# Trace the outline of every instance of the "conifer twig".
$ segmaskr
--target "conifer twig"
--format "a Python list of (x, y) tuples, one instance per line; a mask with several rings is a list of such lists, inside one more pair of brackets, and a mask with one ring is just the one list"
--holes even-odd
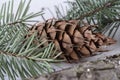
[(102, 5), (104, 6), (100, 7), (99, 7), (95, 9), (94, 10), (82, 15), (78, 18), (76, 19), (79, 20), (80, 20), (84, 18), (92, 15), (98, 12), (107, 7), (109, 7), (113, 5), (113, 3), (117, 1), (118, 0), (112, 0), (110, 1), (109, 1), (106, 3)]

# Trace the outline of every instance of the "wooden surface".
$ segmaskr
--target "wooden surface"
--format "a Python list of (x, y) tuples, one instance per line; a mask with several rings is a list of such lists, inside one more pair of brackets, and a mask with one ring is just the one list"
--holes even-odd
[(103, 61), (101, 60), (89, 62), (82, 63), (77, 66), (63, 70), (54, 72), (54, 73), (43, 75), (35, 79), (36, 78), (32, 78), (28, 80), (120, 80), (120, 65), (119, 63), (116, 67), (116, 63), (114, 64), (115, 61), (117, 61), (117, 59), (112, 60), (114, 61), (106, 61), (108, 60), (104, 61), (106, 60)]

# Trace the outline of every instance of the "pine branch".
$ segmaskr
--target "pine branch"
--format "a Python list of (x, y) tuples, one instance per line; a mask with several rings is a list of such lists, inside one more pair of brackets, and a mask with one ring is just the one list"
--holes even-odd
[[(0, 62), (1, 60), (0, 69), (0, 79), (4, 80), (4, 75), (6, 74), (9, 78), (11, 80), (16, 80), (17, 77), (19, 77), (23, 79), (30, 77), (35, 77), (48, 72), (52, 72), (53, 70), (50, 64), (48, 63), (53, 62), (57, 62), (62, 60), (56, 60), (56, 58), (61, 54), (54, 50), (54, 46), (52, 43), (48, 44), (48, 46), (40, 48), (42, 47), (39, 47), (45, 43), (45, 41), (43, 42), (36, 37), (36, 33), (35, 33), (28, 38), (25, 38), (25, 36), (28, 32), (28, 23), (33, 22), (33, 18), (40, 16), (41, 16), (43, 11), (42, 11), (35, 13), (28, 13), (30, 5), (31, 0), (26, 4), (25, 0), (21, 0), (19, 4), (16, 12), (13, 11), (14, 6), (14, 0), (13, 0), (8, 3), (8, 4), (6, 3), (2, 5), (2, 8), (0, 8)], [(35, 44), (34, 41), (38, 41), (39, 44)]]
[(77, 19), (77, 20), (81, 20), (86, 17), (93, 15), (98, 12), (104, 9), (104, 8), (108, 8), (114, 4), (117, 0), (113, 0), (109, 1), (107, 3), (103, 4), (104, 5), (95, 9), (94, 10), (82, 15), (78, 18)]
[[(50, 72), (54, 71), (53, 70), (49, 63), (52, 62), (59, 62), (63, 60), (56, 60), (57, 57), (59, 53), (57, 53), (57, 52), (53, 50), (54, 46), (52, 43), (47, 46), (46, 46), (42, 48), (39, 47), (45, 43), (45, 40), (44, 42), (40, 42), (40, 43), (36, 45), (35, 43), (34, 45), (34, 41), (37, 40), (35, 36), (37, 35), (35, 33), (30, 37), (26, 39), (25, 40), (24, 35), (21, 35), (21, 30), (17, 31), (14, 35), (9, 38), (8, 37), (10, 33), (7, 28), (7, 32), (8, 31), (6, 35), (2, 36), (5, 33), (0, 34), (0, 61), (2, 61), (2, 65), (0, 69), (0, 71), (5, 70), (4, 72), (6, 72), (4, 73), (2, 72), (0, 72), (0, 74), (5, 75), (3, 74), (7, 73), (5, 74), (9, 76), (7, 77), (9, 77), (13, 80), (17, 79), (16, 78), (15, 76), (17, 75), (21, 75), (18, 77), (24, 78), (28, 78), (30, 75), (30, 77), (37, 76), (44, 73)], [(15, 70), (19, 71), (15, 74)], [(13, 28), (12, 30), (17, 27), (10, 27)], [(21, 70), (21, 68), (23, 68), (22, 70)], [(20, 72), (22, 71), (23, 72), (22, 73)], [(7, 63), (6, 61), (7, 59)], [(33, 71), (34, 69), (34, 73)], [(21, 74), (23, 73), (25, 74)], [(0, 76), (1, 79), (1, 75)], [(53, 56), (50, 56), (51, 55)], [(31, 67), (28, 67), (29, 66)]]
[(0, 18), (1, 16), (0, 21), (0, 27), (9, 26), (15, 26), (17, 24), (22, 24), (28, 26), (26, 24), (30, 23), (31, 22), (35, 22), (31, 19), (39, 16), (41, 16), (43, 14), (43, 10), (40, 11), (36, 13), (30, 12), (32, 13), (28, 13), (31, 0), (29, 0), (28, 4), (25, 4), (26, 0), (21, 0), (17, 8), (17, 11), (15, 12), (13, 11), (14, 9), (13, 10), (14, 6), (13, 8), (14, 0), (12, 0), (12, 1), (7, 4), (8, 3), (3, 3), (1, 10), (0, 8), (1, 13), (0, 11)]
[[(23, 59), (32, 60), (36, 62), (45, 62), (43, 61), (52, 62), (60, 62), (65, 60), (57, 60), (53, 58), (54, 59), (50, 58), (51, 59), (47, 58), (38, 58), (40, 57), (36, 58), (38, 57), (35, 58), (35, 57), (31, 55), (32, 56), (27, 56), (23, 55), (25, 56), (19, 55), (16, 53), (12, 53), (0, 50), (0, 54), (9, 56), (18, 58)], [(61, 52), (60, 54), (62, 54)], [(56, 58), (57, 58), (57, 57), (56, 56)]]
[[(120, 14), (119, 16), (120, 10), (120, 1), (118, 0), (76, 0), (72, 2), (70, 2), (68, 1), (70, 9), (68, 10), (67, 11), (67, 16), (66, 14), (65, 19), (69, 20), (71, 19), (84, 20), (89, 24), (93, 24), (97, 25), (95, 24), (99, 25), (99, 28), (97, 28), (97, 31), (101, 32), (105, 26), (106, 27), (109, 23), (116, 23), (117, 21), (118, 25), (120, 20), (119, 18)], [(114, 26), (116, 25), (110, 25), (109, 28), (106, 29), (109, 30), (112, 26), (113, 32), (114, 30)]]

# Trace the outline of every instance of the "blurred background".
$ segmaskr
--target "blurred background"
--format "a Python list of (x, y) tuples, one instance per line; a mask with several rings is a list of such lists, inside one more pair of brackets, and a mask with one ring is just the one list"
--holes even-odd
[[(32, 0), (30, 6), (31, 4), (30, 8), (30, 12), (37, 12), (42, 10), (40, 9), (44, 9), (44, 14), (45, 12), (44, 16), (46, 20), (47, 19), (54, 17), (52, 16), (56, 16), (55, 11), (55, 6), (59, 6), (58, 7), (62, 5), (63, 8), (65, 9), (67, 7), (67, 3), (65, 2), (68, 0)], [(10, 1), (11, 0), (0, 0), (0, 7), (2, 3)], [(15, 1), (15, 6), (19, 6), (18, 5), (21, 0), (15, 0), (14, 3)], [(36, 17), (41, 20), (42, 20), (41, 17)], [(72, 1), (74, 0), (70, 0), (68, 1)], [(30, 0), (26, 0), (28, 1)], [(63, 4), (64, 4), (64, 5), (63, 6)]]

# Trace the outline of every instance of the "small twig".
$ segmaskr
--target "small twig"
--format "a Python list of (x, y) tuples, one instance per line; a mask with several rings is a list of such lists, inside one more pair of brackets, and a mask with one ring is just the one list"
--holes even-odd
[(77, 19), (77, 20), (81, 19), (80, 20), (84, 18), (85, 17), (91, 16), (92, 15), (104, 9), (104, 8), (112, 6), (114, 2), (118, 1), (116, 0), (112, 0), (110, 1), (109, 1), (106, 3), (102, 5), (104, 6), (100, 7), (99, 7), (95, 9), (94, 10), (82, 15), (78, 18)]
[(17, 55), (16, 53), (12, 53), (3, 51), (0, 50), (0, 54), (3, 54), (15, 57), (26, 58), (28, 59), (28, 57), (22, 56)]
[(6, 24), (0, 25), (0, 27), (8, 25), (14, 25), (22, 22), (24, 20), (17, 20), (19, 21), (11, 22)]
[(119, 19), (113, 18), (115, 19), (107, 20), (107, 23), (111, 23), (115, 21), (120, 21), (120, 19)]
[(39, 62), (45, 61), (52, 62), (56, 62), (57, 63), (58, 62), (62, 62), (66, 60), (59, 60), (51, 59), (43, 58), (39, 59), (41, 58), (38, 59), (26, 56), (19, 55), (15, 53), (13, 53), (2, 51), (0, 49), (0, 54), (4, 54), (12, 57), (18, 57), (22, 59), (26, 59), (30, 60), (28, 59)]
[(96, 71), (107, 70), (115, 69), (114, 65), (113, 67), (107, 67), (98, 69), (96, 68), (92, 70)]

